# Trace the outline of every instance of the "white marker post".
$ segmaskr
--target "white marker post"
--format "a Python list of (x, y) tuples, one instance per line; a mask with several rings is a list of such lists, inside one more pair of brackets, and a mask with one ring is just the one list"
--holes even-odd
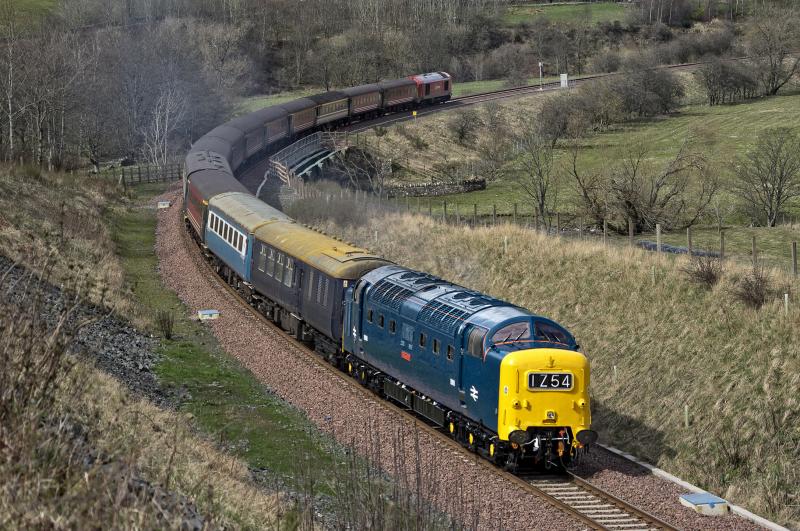
[(540, 80), (540, 91), (543, 91), (543, 62), (539, 62), (538, 64), (539, 68)]

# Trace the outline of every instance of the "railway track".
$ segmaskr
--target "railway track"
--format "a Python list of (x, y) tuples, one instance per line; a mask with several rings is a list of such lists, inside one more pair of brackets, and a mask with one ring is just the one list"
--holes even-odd
[(621, 531), (672, 530), (676, 528), (654, 516), (616, 497), (574, 474), (568, 472), (564, 476), (535, 477), (520, 478), (545, 496), (557, 501), (567, 507), (571, 514), (580, 514), (583, 521), (592, 528)]
[(526, 478), (516, 476), (478, 457), (445, 434), (443, 430), (434, 426), (387, 400), (381, 400), (370, 390), (360, 385), (353, 379), (328, 363), (305, 344), (292, 337), (250, 305), (239, 292), (217, 275), (210, 263), (204, 260), (195, 241), (193, 241), (187, 230), (181, 230), (183, 243), (190, 248), (189, 254), (201, 270), (212, 278), (212, 282), (233, 296), (251, 315), (276, 332), (295, 348), (297, 352), (365, 398), (377, 407), (394, 412), (413, 421), (417, 429), (426, 432), (463, 457), (471, 460), (491, 474), (495, 475), (536, 496), (552, 507), (569, 515), (589, 529), (602, 530), (631, 530), (655, 529), (677, 531), (674, 527), (645, 512), (619, 499), (573, 474), (556, 478), (536, 476)]

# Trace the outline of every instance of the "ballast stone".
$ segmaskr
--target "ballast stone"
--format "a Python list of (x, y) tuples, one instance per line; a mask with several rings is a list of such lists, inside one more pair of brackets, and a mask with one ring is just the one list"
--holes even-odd
[(725, 516), (731, 511), (727, 501), (710, 493), (692, 493), (679, 496), (680, 503), (685, 506), (695, 510), (697, 513), (708, 516)]

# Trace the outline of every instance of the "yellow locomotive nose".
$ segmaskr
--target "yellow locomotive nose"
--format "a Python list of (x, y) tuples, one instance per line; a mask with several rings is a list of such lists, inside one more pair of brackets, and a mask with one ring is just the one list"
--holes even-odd
[(581, 352), (548, 348), (514, 351), (506, 355), (501, 362), (498, 413), (498, 434), (501, 440), (509, 440), (521, 444), (533, 438), (538, 428), (547, 429), (568, 429), (572, 436), (572, 444), (578, 446), (575, 435), (590, 428), (591, 422), (588, 391), (590, 377), (589, 362)]

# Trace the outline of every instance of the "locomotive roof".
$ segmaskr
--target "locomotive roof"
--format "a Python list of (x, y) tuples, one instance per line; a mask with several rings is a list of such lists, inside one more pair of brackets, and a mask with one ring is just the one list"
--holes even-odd
[(219, 170), (232, 175), (227, 159), (222, 155), (213, 151), (201, 150), (193, 150), (188, 153), (185, 160), (186, 170), (186, 175), (190, 175), (196, 171), (205, 170)]
[(377, 84), (367, 84), (354, 87), (342, 89), (341, 92), (351, 97), (357, 96), (374, 92), (379, 92), (382, 88)]
[(281, 107), (291, 114), (295, 113), (312, 108), (316, 107), (316, 103), (312, 100), (308, 98), (301, 98), (292, 100), (282, 104), (279, 106)]
[(308, 96), (308, 99), (312, 100), (318, 105), (329, 103), (342, 100), (348, 98), (348, 95), (343, 92), (337, 91), (329, 91), (322, 93)]
[(448, 80), (452, 78), (448, 73), (444, 72), (431, 72), (433, 73), (428, 73), (411, 76), (411, 79), (413, 79), (428, 83), (439, 81)]
[(366, 271), (388, 264), (389, 262), (374, 255), (365, 250), (337, 240), (295, 223), (276, 223), (260, 227), (255, 233), (256, 238), (278, 249), (334, 278), (352, 280), (358, 278)]
[(534, 316), (530, 312), (506, 302), (476, 291), (449, 282), (429, 274), (394, 265), (378, 268), (365, 275), (364, 279), (372, 284), (370, 295), (371, 300), (389, 307), (411, 319), (424, 320), (432, 327), (454, 335), (467, 323), (490, 329), (500, 323), (519, 317), (529, 317)]
[(228, 192), (232, 192), (249, 193), (245, 187), (231, 174), (220, 169), (203, 169), (193, 173), (188, 177), (192, 187), (196, 189), (203, 199), (207, 201), (220, 194)]
[(223, 193), (212, 197), (209, 202), (209, 206), (219, 210), (249, 232), (253, 232), (263, 225), (276, 222), (291, 222), (291, 219), (282, 212), (268, 205), (246, 191)]
[(402, 79), (383, 81), (378, 84), (382, 89), (388, 89), (406, 86), (412, 85), (416, 85), (415, 81), (409, 78), (402, 78)]

